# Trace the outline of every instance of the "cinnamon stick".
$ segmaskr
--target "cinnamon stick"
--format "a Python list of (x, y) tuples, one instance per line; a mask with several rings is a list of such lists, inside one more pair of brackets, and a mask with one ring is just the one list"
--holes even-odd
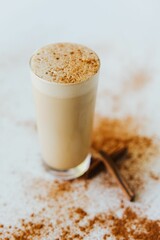
[[(89, 169), (86, 174), (87, 178), (91, 178), (95, 176), (101, 171), (105, 168), (102, 167), (104, 166), (102, 162), (100, 160), (95, 158), (96, 157), (92, 155), (90, 168)], [(122, 147), (117, 148), (113, 150), (111, 154), (107, 154), (113, 159), (111, 160), (115, 161), (122, 159), (126, 154), (127, 152), (127, 147), (122, 146)]]
[(92, 157), (94, 156), (91, 156), (91, 163), (89, 168), (87, 172), (86, 171), (86, 175), (87, 179), (90, 179), (94, 177), (99, 174), (103, 169), (104, 171), (104, 166), (102, 162), (99, 160)]
[(115, 179), (118, 185), (119, 185), (126, 196), (130, 201), (133, 201), (135, 196), (133, 192), (130, 188), (127, 183), (121, 175), (118, 170), (114, 162), (110, 156), (108, 155), (103, 151), (101, 151), (99, 152), (92, 148), (91, 151), (92, 154), (95, 158), (100, 160), (104, 165), (108, 171)]

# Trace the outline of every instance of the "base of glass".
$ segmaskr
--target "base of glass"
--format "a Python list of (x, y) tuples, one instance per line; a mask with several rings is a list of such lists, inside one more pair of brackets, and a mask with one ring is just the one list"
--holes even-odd
[(69, 180), (77, 178), (83, 175), (88, 169), (90, 165), (91, 157), (91, 156), (92, 155), (88, 154), (84, 161), (80, 164), (74, 168), (73, 168), (66, 170), (59, 170), (52, 168), (51, 167), (47, 165), (47, 168), (53, 175), (55, 177), (58, 179), (63, 180)]

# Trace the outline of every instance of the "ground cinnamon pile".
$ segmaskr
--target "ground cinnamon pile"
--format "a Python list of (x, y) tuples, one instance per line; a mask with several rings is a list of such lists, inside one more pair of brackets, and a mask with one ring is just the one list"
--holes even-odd
[(96, 122), (96, 126), (93, 133), (92, 146), (98, 151), (102, 150), (108, 153), (112, 152), (114, 148), (115, 149), (119, 147), (126, 147), (128, 150), (128, 154), (124, 160), (118, 163), (119, 167), (122, 173), (136, 191), (144, 186), (144, 181), (143, 176), (149, 173), (147, 169), (147, 165), (149, 165), (153, 158), (155, 156), (159, 153), (158, 147), (155, 143), (154, 139), (139, 134), (141, 127), (133, 118), (129, 117), (125, 119), (112, 119), (104, 118), (100, 117)]

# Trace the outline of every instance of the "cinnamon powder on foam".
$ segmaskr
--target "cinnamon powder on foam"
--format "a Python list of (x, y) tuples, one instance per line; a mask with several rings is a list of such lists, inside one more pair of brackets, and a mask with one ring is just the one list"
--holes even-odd
[(88, 48), (84, 46), (79, 44), (67, 43), (58, 43), (54, 44), (50, 44), (40, 49), (32, 56), (31, 61), (31, 67), (34, 73), (45, 80), (51, 82), (55, 82), (67, 84), (83, 82), (97, 73), (99, 69), (100, 65), (100, 61), (98, 57), (95, 52)]
[[(82, 177), (73, 181), (63, 182), (53, 181), (47, 181), (43, 179), (37, 179), (32, 182), (32, 187), (28, 190), (31, 194), (31, 190), (38, 186), (42, 190), (38, 195), (33, 189), (33, 196), (36, 201), (45, 203), (45, 207), (39, 213), (32, 213), (28, 219), (21, 219), (19, 225), (15, 226), (6, 226), (2, 223), (0, 223), (0, 240), (11, 240), (52, 239), (52, 235), (54, 234), (56, 240), (83, 239), (99, 228), (107, 232), (100, 238), (106, 240), (113, 237), (117, 240), (121, 239), (126, 240), (136, 239), (137, 240), (160, 240), (160, 220), (149, 220), (140, 209), (134, 209), (134, 206), (127, 207), (123, 198), (119, 207), (123, 212), (119, 218), (111, 209), (110, 211), (97, 214), (91, 217), (89, 213), (83, 209), (88, 199), (81, 195), (81, 193), (88, 189), (89, 185), (95, 179), (87, 180)], [(140, 125), (136, 123), (135, 119), (130, 117), (123, 119), (110, 119), (102, 117), (98, 117), (96, 120), (96, 125), (93, 133), (92, 144), (97, 150), (102, 149), (108, 152), (118, 146), (116, 145), (125, 146), (128, 148), (128, 154), (125, 159), (117, 164), (121, 172), (125, 177), (130, 185), (136, 192), (145, 187), (146, 182), (143, 176), (142, 172), (146, 174), (154, 181), (159, 181), (160, 179), (153, 171), (148, 170), (145, 166), (151, 162), (153, 157), (159, 155), (158, 147), (153, 139), (139, 134)], [(148, 80), (137, 77), (131, 81), (134, 89), (141, 88)], [(108, 182), (107, 188), (113, 188), (113, 183), (109, 177), (104, 180)], [(55, 223), (52, 223), (52, 218), (47, 215), (49, 212), (51, 216), (57, 214), (58, 217)], [(73, 198), (75, 191), (78, 198), (76, 204), (74, 204)], [(65, 216), (67, 215), (70, 222), (66, 222)], [(116, 191), (115, 187), (112, 191)], [(64, 208), (63, 212), (60, 211)], [(107, 185), (104, 182), (102, 184)], [(57, 234), (57, 228), (59, 229)]]

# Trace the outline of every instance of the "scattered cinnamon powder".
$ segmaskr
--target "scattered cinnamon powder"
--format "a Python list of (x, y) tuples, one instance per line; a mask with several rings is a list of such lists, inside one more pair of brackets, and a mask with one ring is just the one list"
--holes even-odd
[(66, 191), (69, 195), (69, 192), (73, 190), (73, 188), (71, 182), (67, 181), (63, 182), (58, 182), (60, 181), (55, 180), (53, 184), (51, 185), (50, 186), (48, 194), (48, 197), (51, 198), (57, 199), (58, 197), (62, 197), (65, 192), (66, 194)]
[(47, 220), (43, 219), (36, 221), (38, 220), (33, 219), (33, 215), (31, 221), (23, 219), (21, 219), (21, 221), (20, 226), (5, 226), (3, 232), (0, 233), (3, 234), (4, 237), (2, 238), (0, 237), (1, 240), (3, 239), (4, 240), (26, 240), (41, 239), (46, 236), (48, 236), (50, 231), (53, 231), (53, 227), (51, 223), (50, 225)]
[(138, 239), (147, 240), (159, 240), (160, 238), (160, 220), (150, 220), (145, 217), (142, 217), (138, 216), (136, 212), (135, 212), (130, 208), (126, 208), (124, 211), (123, 216), (120, 218), (110, 215), (109, 217), (111, 220), (111, 224), (110, 226), (112, 235), (116, 237), (116, 239), (130, 240), (131, 239), (140, 240)]
[(82, 220), (88, 215), (87, 212), (82, 209), (83, 208), (77, 207), (79, 208), (75, 208), (69, 209), (69, 213), (70, 219), (74, 219), (73, 220), (76, 224), (80, 222)]
[(67, 228), (62, 228), (62, 233), (61, 231), (60, 237), (56, 238), (56, 240), (66, 240), (68, 239), (73, 240), (71, 239), (79, 240), (83, 240), (82, 236), (80, 234), (74, 233), (76, 234), (72, 233), (71, 227), (70, 229), (70, 226), (65, 227)]
[(96, 215), (92, 218), (89, 218), (87, 214), (85, 220), (85, 224), (83, 224), (83, 216), (81, 220), (78, 225), (76, 221), (76, 223), (72, 228), (68, 225), (64, 228), (61, 229), (61, 237), (56, 239), (65, 239), (63, 240), (72, 239), (76, 239), (76, 237), (79, 239), (84, 239), (84, 237), (89, 235), (92, 232), (96, 231), (96, 229), (100, 228), (106, 230), (107, 232), (103, 237), (103, 239), (107, 239), (107, 237), (111, 236), (116, 238), (117, 239), (129, 240), (133, 239), (137, 240), (141, 239), (142, 240), (159, 240), (160, 238), (160, 220), (151, 220), (144, 217), (139, 216), (135, 211), (128, 207), (124, 211), (121, 217), (117, 217), (115, 213), (106, 214), (108, 213), (100, 213)]
[(87, 214), (83, 209), (79, 208), (77, 208), (76, 210), (75, 208), (75, 213), (76, 213), (82, 218), (86, 216)]
[(110, 238), (110, 234), (106, 234), (103, 236), (103, 240), (107, 240), (108, 238), (109, 236)]
[(155, 173), (152, 171), (150, 172), (150, 176), (153, 180), (158, 181), (160, 180), (160, 176)]
[[(160, 225), (159, 220), (151, 220), (142, 215), (141, 208), (138, 215), (138, 207), (135, 213), (134, 205), (127, 207), (122, 195), (118, 195), (120, 199), (119, 207), (123, 213), (121, 216), (117, 216), (116, 212), (109, 212), (114, 210), (99, 212), (92, 215), (87, 210), (87, 206), (91, 203), (85, 193), (92, 184), (95, 179), (87, 180), (84, 176), (79, 179), (65, 182), (61, 181), (55, 181), (42, 179), (35, 179), (32, 183), (28, 190), (30, 194), (33, 194), (33, 198), (43, 204), (44, 208), (38, 213), (32, 212), (29, 218), (22, 220), (20, 225), (10, 227), (4, 226), (1, 222), (0, 233), (0, 239), (18, 240), (43, 239), (50, 240), (52, 235), (56, 240), (80, 239), (84, 239), (85, 237), (95, 233), (100, 229), (104, 230), (101, 239), (106, 239), (113, 236), (117, 239), (130, 240), (130, 239), (153, 240), (160, 240)], [(141, 127), (140, 123), (136, 123), (134, 119), (130, 117), (125, 119), (111, 119), (100, 117), (97, 120), (93, 133), (92, 144), (97, 150), (102, 149), (108, 153), (119, 146), (124, 146), (128, 148), (128, 153), (127, 157), (116, 164), (132, 188), (138, 193), (142, 188), (146, 186), (145, 175), (153, 177), (154, 172), (150, 175), (149, 167), (153, 160), (159, 153), (157, 145), (153, 138), (140, 135), (139, 131)], [(112, 179), (108, 174), (104, 173), (100, 178), (99, 183), (103, 187), (104, 191), (110, 188), (112, 192), (116, 192), (118, 188)], [(54, 215), (54, 224), (52, 221)]]

